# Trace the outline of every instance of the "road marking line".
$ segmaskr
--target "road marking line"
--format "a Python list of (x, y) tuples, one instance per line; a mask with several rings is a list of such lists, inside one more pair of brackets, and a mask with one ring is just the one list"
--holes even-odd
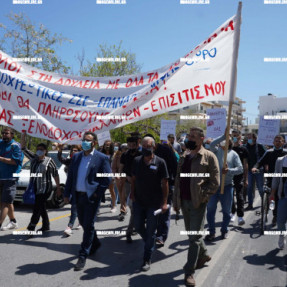
[[(67, 214), (53, 218), (48, 221), (50, 222), (55, 221), (62, 218), (65, 218), (71, 215), (71, 213), (69, 213)], [(16, 229), (16, 231), (22, 231), (27, 230), (27, 227), (23, 227), (23, 228)], [(42, 222), (39, 222), (36, 226), (42, 225)]]
[[(228, 239), (223, 240), (223, 242), (217, 250), (212, 256), (212, 260), (210, 262), (208, 266), (208, 268), (205, 268), (198, 273), (195, 277), (197, 285), (202, 286), (203, 286), (204, 281), (207, 279), (209, 274), (218, 263), (217, 262), (223, 253), (227, 250), (229, 246), (232, 242), (233, 237), (238, 234), (236, 232), (232, 232), (228, 231), (231, 233)], [(249, 212), (249, 214), (245, 216), (245, 224), (247, 224), (247, 219), (249, 222), (249, 220), (252, 214), (254, 217), (254, 210), (253, 212)], [(260, 207), (261, 205), (261, 197), (259, 196), (256, 201), (253, 202), (257, 205), (260, 201)]]

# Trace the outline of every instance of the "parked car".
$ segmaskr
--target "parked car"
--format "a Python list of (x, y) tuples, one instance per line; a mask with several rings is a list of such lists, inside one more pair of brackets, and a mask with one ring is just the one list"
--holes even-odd
[[(60, 208), (64, 206), (64, 197), (63, 195), (66, 181), (67, 177), (65, 170), (64, 172), (65, 165), (60, 162), (57, 157), (57, 151), (49, 151), (47, 156), (52, 158), (54, 161), (57, 167), (59, 175), (60, 180), (60, 184), (62, 192), (62, 194), (59, 198), (56, 194), (56, 184), (53, 177), (52, 178), (52, 189), (53, 189), (51, 194), (47, 201), (49, 207), (52, 208)], [(30, 176), (29, 178), (30, 170), (31, 160), (29, 160), (22, 166), (22, 170), (19, 174), (19, 179), (17, 183), (17, 188), (15, 200), (17, 202), (23, 202), (23, 195), (28, 186), (30, 178)], [(69, 150), (64, 150), (61, 155), (65, 158), (69, 156)]]

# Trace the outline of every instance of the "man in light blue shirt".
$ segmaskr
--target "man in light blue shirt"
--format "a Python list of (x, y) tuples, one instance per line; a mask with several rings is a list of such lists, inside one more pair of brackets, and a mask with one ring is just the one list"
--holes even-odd
[[(88, 255), (94, 254), (101, 244), (98, 239), (94, 227), (95, 217), (103, 195), (105, 191), (108, 187), (111, 181), (111, 177), (107, 176), (111, 171), (109, 159), (106, 155), (95, 150), (96, 140), (96, 135), (92, 132), (88, 131), (83, 135), (82, 146), (83, 151), (74, 154), (69, 168), (65, 190), (65, 203), (69, 202), (70, 195), (72, 195), (72, 202), (76, 203), (79, 222), (84, 231), (79, 257), (74, 269), (76, 271), (82, 270), (84, 268)], [(99, 174), (106, 174), (102, 176)]]
[(87, 155), (84, 154), (81, 160), (78, 170), (78, 174), (77, 178), (76, 189), (77, 191), (86, 192), (85, 182), (86, 178), (87, 170), (88, 172), (88, 167), (92, 158), (92, 157), (94, 150), (93, 148), (92, 152)]
[[(224, 239), (228, 238), (228, 226), (230, 222), (231, 216), (230, 216), (233, 198), (233, 191), (232, 182), (234, 175), (243, 174), (243, 167), (239, 156), (236, 152), (232, 150), (232, 142), (229, 138), (229, 145), (227, 155), (227, 163), (225, 167), (223, 165), (224, 156), (225, 140), (225, 134), (213, 140), (210, 144), (210, 150), (215, 153), (219, 163), (220, 171), (220, 180), (222, 180), (222, 173), (225, 174), (225, 179), (224, 183), (221, 182), (220, 186), (216, 193), (217, 194), (212, 195), (208, 203), (207, 208), (207, 218), (209, 229), (210, 234), (205, 237), (206, 240), (211, 241), (215, 240), (215, 215), (218, 201), (220, 201), (222, 208), (223, 217), (223, 221), (221, 227), (221, 238)], [(224, 184), (224, 194), (220, 194), (221, 184)], [(218, 143), (220, 146), (218, 147)]]

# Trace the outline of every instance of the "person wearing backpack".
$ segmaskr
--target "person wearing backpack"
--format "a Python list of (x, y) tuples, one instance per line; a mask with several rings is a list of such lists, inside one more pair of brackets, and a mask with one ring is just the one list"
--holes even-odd
[[(4, 127), (1, 132), (2, 138), (0, 141), (0, 183), (1, 205), (1, 210), (0, 225), (1, 231), (19, 228), (15, 218), (13, 202), (15, 198), (16, 194), (16, 185), (17, 179), (15, 176), (15, 174), (20, 172), (22, 166), (23, 158), (23, 154), (21, 150), (20, 144), (14, 140), (14, 132), (12, 128), (8, 127)], [(7, 225), (2, 227), (2, 225), (8, 213), (10, 221)]]
[(42, 232), (50, 230), (49, 218), (46, 207), (46, 202), (52, 190), (52, 175), (56, 183), (57, 189), (57, 194), (61, 194), (60, 183), (58, 171), (55, 163), (52, 158), (46, 156), (47, 154), (47, 148), (46, 144), (42, 143), (38, 144), (36, 148), (36, 154), (26, 148), (25, 139), (25, 133), (23, 133), (21, 139), (21, 143), (22, 149), (25, 155), (31, 160), (30, 175), (30, 181), (28, 187), (34, 191), (35, 195), (35, 203), (33, 209), (33, 213), (29, 224), (27, 228), (30, 231), (34, 231), (38, 223), (41, 215), (42, 219), (42, 227), (37, 231), (42, 231)]

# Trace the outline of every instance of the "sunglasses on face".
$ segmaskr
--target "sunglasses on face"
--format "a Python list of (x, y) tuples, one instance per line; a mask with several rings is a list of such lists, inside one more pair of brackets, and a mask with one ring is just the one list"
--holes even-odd
[(6, 135), (10, 134), (10, 132), (1, 132), (2, 135)]

